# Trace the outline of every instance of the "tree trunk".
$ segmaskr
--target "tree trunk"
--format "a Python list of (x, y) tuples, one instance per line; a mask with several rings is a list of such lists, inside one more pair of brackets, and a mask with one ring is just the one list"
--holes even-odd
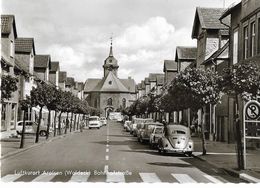
[(67, 134), (67, 130), (68, 122), (68, 113), (70, 112), (67, 112), (66, 120), (65, 125), (65, 132), (63, 133)]
[(71, 117), (70, 126), (70, 133), (72, 131), (72, 127), (73, 115), (75, 114), (71, 113)]
[(49, 110), (48, 117), (47, 131), (46, 135), (46, 139), (48, 139), (49, 135), (49, 132), (51, 120), (51, 110)]
[(62, 112), (60, 112), (59, 117), (58, 129), (59, 133), (58, 131), (59, 135), (61, 135), (61, 118)]
[(54, 135), (53, 135), (55, 138), (56, 134), (56, 121), (57, 115), (57, 111), (55, 109), (54, 122)]
[(241, 138), (242, 140), (241, 129), (239, 113), (239, 105), (238, 94), (236, 94), (236, 100), (237, 108), (235, 124), (236, 128), (236, 133), (237, 149), (237, 160), (238, 168), (239, 170), (244, 169), (244, 161), (243, 150), (242, 143)]
[(42, 115), (42, 111), (43, 107), (41, 107), (39, 113), (39, 118), (37, 127), (36, 136), (35, 143), (38, 143), (39, 139), (39, 133), (41, 121)]
[(80, 114), (78, 114), (78, 115), (77, 128), (76, 127), (77, 131), (79, 128), (80, 116)]
[(25, 127), (25, 121), (26, 117), (25, 116), (25, 110), (23, 110), (23, 124), (21, 136), (20, 147), (21, 148), (25, 147), (24, 146), (24, 141)]
[(74, 132), (76, 128), (76, 124), (77, 114), (74, 114), (74, 121), (73, 126), (73, 130)]
[(202, 109), (202, 114), (201, 112), (202, 117), (201, 132), (202, 146), (202, 151), (203, 149), (202, 155), (206, 155), (206, 149), (205, 134), (205, 129), (206, 117), (206, 113), (205, 115), (206, 111), (206, 107), (205, 105)]

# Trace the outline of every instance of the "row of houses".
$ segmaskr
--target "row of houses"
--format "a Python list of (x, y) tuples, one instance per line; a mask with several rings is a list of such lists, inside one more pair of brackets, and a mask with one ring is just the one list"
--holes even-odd
[[(226, 9), (222, 8), (206, 8), (198, 7), (196, 8), (192, 30), (191, 38), (197, 40), (197, 45), (193, 47), (177, 46), (174, 60), (164, 60), (163, 74), (154, 74), (150, 73), (149, 76), (142, 81), (137, 86), (137, 97), (139, 98), (154, 92), (158, 96), (176, 76), (180, 72), (189, 67), (194, 67), (204, 69), (210, 69), (222, 74), (225, 68), (229, 67), (236, 64), (240, 64), (250, 62), (260, 65), (260, 1), (256, 0), (243, 0)], [(221, 100), (221, 104), (206, 106), (206, 137), (211, 140), (227, 142), (229, 143), (234, 142), (235, 121), (238, 110), (242, 119), (243, 112), (243, 103), (241, 99), (240, 105), (236, 104), (234, 96), (224, 95)], [(201, 111), (197, 112), (192, 112), (188, 110), (175, 112), (170, 116), (166, 113), (166, 120), (172, 122), (186, 122), (188, 126), (192, 124), (192, 119), (198, 115), (198, 124), (202, 123), (200, 116)], [(255, 136), (260, 135), (256, 130)], [(154, 118), (153, 114), (150, 115)]]
[[(14, 92), (9, 100), (4, 99), (1, 103), (1, 132), (2, 138), (10, 136), (15, 130), (17, 122), (23, 120), (23, 115), (18, 101), (25, 99), (26, 95), (30, 96), (30, 92), (34, 86), (35, 88), (38, 83), (45, 83), (61, 89), (65, 91), (69, 91), (83, 100), (83, 83), (75, 81), (74, 77), (68, 77), (66, 71), (60, 71), (60, 64), (62, 62), (52, 60), (51, 55), (45, 54), (37, 54), (35, 44), (34, 38), (27, 38), (18, 36), (16, 27), (15, 16), (13, 15), (1, 15), (1, 75), (8, 75), (18, 79), (19, 80), (17, 84), (18, 90)], [(38, 117), (39, 109), (35, 107), (29, 110), (25, 113), (26, 119), (35, 121)], [(46, 119), (47, 117), (43, 114), (43, 122), (47, 123)], [(47, 112), (46, 108), (43, 112)]]

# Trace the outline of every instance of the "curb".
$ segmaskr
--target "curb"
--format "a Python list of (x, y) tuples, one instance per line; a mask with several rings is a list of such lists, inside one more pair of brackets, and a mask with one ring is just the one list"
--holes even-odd
[(51, 139), (43, 141), (44, 142), (34, 144), (26, 148), (21, 149), (19, 148), (18, 150), (11, 152), (8, 153), (0, 157), (0, 160), (2, 160), (15, 155), (26, 151), (33, 148), (38, 147), (44, 144), (51, 142), (55, 140), (60, 139), (69, 135), (71, 135), (75, 133), (76, 132), (72, 132), (69, 134), (60, 135), (55, 137), (54, 137)]
[[(241, 173), (232, 169), (228, 168), (219, 168), (225, 171), (227, 173), (232, 176), (240, 179), (248, 183), (260, 183), (260, 179), (258, 179), (245, 173)], [(220, 167), (215, 164), (215, 163), (207, 161), (207, 160), (202, 158), (199, 156), (197, 156), (193, 155), (193, 157), (198, 159), (202, 161), (205, 161), (211, 165), (217, 168), (218, 168)]]

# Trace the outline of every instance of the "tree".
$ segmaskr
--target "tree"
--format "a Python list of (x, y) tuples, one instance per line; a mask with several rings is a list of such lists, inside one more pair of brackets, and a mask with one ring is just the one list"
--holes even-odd
[(26, 99), (20, 100), (21, 109), (23, 112), (23, 124), (20, 143), (20, 148), (23, 148), (24, 146), (24, 142), (25, 126), (25, 122), (26, 118), (25, 115), (25, 111), (29, 110), (27, 109), (31, 107), (31, 100), (27, 95)]
[[(257, 96), (257, 95), (260, 89), (260, 73), (259, 66), (249, 62), (250, 63), (246, 63), (235, 65), (229, 68), (224, 71), (223, 78), (221, 83), (222, 85), (223, 91), (231, 95), (234, 95), (237, 106), (238, 106), (237, 109), (240, 109), (239, 104), (240, 99), (249, 100)], [(235, 124), (236, 130), (237, 152), (237, 160), (238, 168), (240, 169), (244, 169), (244, 162), (243, 153), (242, 140), (241, 142), (242, 136), (242, 127), (239, 112), (238, 110), (236, 113), (236, 120)]]
[(197, 110), (202, 109), (202, 116), (203, 121), (201, 126), (202, 130), (202, 141), (203, 155), (207, 154), (206, 153), (205, 140), (205, 109), (206, 105), (211, 104), (213, 105), (219, 103), (222, 96), (221, 87), (220, 85), (222, 78), (215, 73), (210, 70), (205, 70), (193, 68), (187, 68), (176, 77), (172, 82), (169, 88), (168, 92), (170, 93), (170, 97), (172, 101), (165, 101), (168, 102), (172, 105), (174, 109), (185, 109), (189, 108)]
[(31, 93), (31, 102), (32, 106), (38, 106), (40, 107), (38, 123), (36, 132), (36, 136), (35, 143), (38, 143), (39, 139), (39, 132), (41, 123), (42, 115), (42, 110), (45, 105), (45, 98), (46, 100), (45, 89), (46, 89), (45, 84), (40, 84), (38, 83), (36, 88), (34, 87), (32, 88)]
[(12, 93), (16, 91), (18, 89), (17, 85), (18, 81), (18, 79), (9, 75), (2, 75), (1, 86), (1, 100), (3, 101), (5, 99), (10, 100), (8, 99), (12, 98)]
[(53, 88), (55, 87), (48, 85), (46, 85), (44, 86), (45, 90), (45, 99), (44, 97), (45, 102), (44, 102), (49, 112), (48, 113), (48, 118), (47, 129), (46, 138), (47, 140), (49, 136), (49, 132), (51, 121), (51, 112), (52, 110), (56, 110), (57, 106), (56, 107), (58, 98), (58, 93), (56, 89), (57, 88)]

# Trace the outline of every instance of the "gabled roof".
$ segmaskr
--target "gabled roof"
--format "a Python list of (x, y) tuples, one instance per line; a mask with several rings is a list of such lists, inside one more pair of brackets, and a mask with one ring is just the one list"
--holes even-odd
[(176, 48), (175, 61), (178, 62), (178, 60), (196, 60), (197, 52), (197, 47), (185, 46), (177, 46)]
[(161, 73), (150, 73), (149, 76), (149, 81), (152, 82), (156, 82), (156, 80), (158, 76), (162, 76), (165, 74)]
[[(229, 42), (229, 40), (223, 47), (219, 49), (215, 52), (206, 60), (201, 64), (204, 65), (213, 61), (213, 60), (220, 59), (228, 59), (229, 51), (228, 53)], [(222, 56), (224, 57), (221, 57)]]
[(146, 85), (149, 85), (150, 84), (149, 80), (150, 79), (146, 77), (144, 81), (145, 86)]
[(145, 83), (143, 79), (141, 82), (141, 88), (144, 89), (145, 89)]
[(105, 78), (103, 78), (101, 82), (99, 82), (97, 86), (93, 89), (93, 91), (98, 92), (116, 92), (125, 93), (129, 93), (129, 91), (119, 79), (115, 76), (113, 72), (110, 71)]
[(223, 13), (219, 19), (222, 20), (223, 19), (233, 12), (234, 10), (242, 7), (242, 3), (240, 0), (240, 2), (233, 4), (223, 12)]
[(14, 34), (15, 38), (17, 38), (17, 34), (15, 20), (15, 16), (13, 15), (1, 15), (1, 34), (10, 34), (11, 32), (12, 26), (14, 29)]
[(78, 82), (78, 91), (80, 91), (84, 90), (84, 86), (83, 82)]
[(67, 79), (65, 83), (66, 86), (75, 86), (75, 79), (72, 77), (67, 77)]
[(59, 64), (59, 62), (57, 61), (52, 61), (51, 63), (51, 67), (50, 72), (55, 72), (59, 70), (60, 69)]
[[(196, 9), (193, 26), (192, 33), (192, 39), (197, 38), (199, 30), (199, 26), (201, 26), (202, 29), (228, 29), (228, 27), (222, 24), (219, 19), (225, 10), (224, 8), (207, 8), (197, 7)], [(230, 18), (226, 20), (225, 23), (229, 25), (230, 23)]]
[(89, 92), (93, 91), (93, 90), (101, 80), (102, 79), (97, 79), (89, 78), (91, 79), (87, 79), (84, 85), (84, 90), (85, 92)]
[(19, 38), (15, 39), (15, 52), (18, 53), (31, 53), (32, 49), (33, 50), (33, 54), (35, 55), (35, 51), (34, 40), (33, 38)]
[(134, 80), (134, 79), (129, 78), (127, 79), (120, 79), (120, 80), (124, 85), (131, 93), (135, 93), (136, 92), (135, 88), (136, 84)]
[(137, 84), (136, 88), (138, 89), (136, 90), (141, 90), (142, 88), (142, 86), (140, 82), (139, 84)]
[(164, 72), (169, 71), (177, 71), (178, 67), (177, 64), (178, 63), (173, 60), (164, 60), (164, 69), (163, 70)]
[(164, 85), (164, 75), (159, 75), (161, 76), (157, 76), (156, 81), (156, 85), (160, 86)]
[(59, 74), (59, 83), (61, 83), (66, 82), (67, 78), (67, 72), (63, 71), (60, 71)]
[(51, 68), (51, 66), (50, 61), (51, 63), (50, 55), (35, 55), (34, 60), (34, 67), (37, 68), (49, 68), (47, 67)]

